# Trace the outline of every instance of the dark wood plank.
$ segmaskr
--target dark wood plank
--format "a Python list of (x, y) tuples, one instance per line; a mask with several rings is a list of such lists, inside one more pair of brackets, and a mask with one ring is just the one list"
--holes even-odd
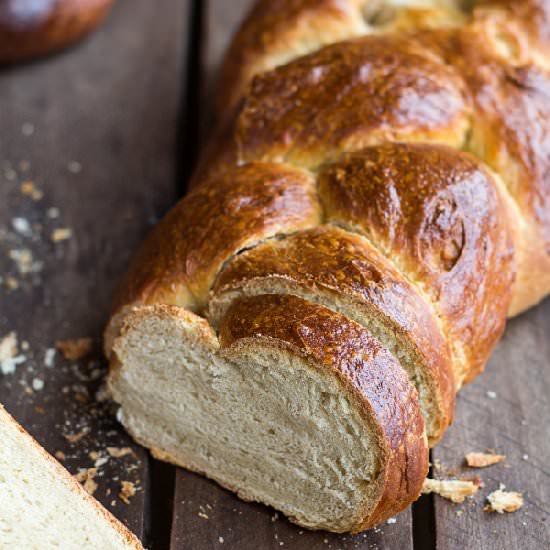
[[(437, 548), (441, 550), (453, 550), (457, 548), (482, 548), (486, 550), (499, 550), (503, 548), (521, 548), (525, 550), (537, 550), (550, 547), (550, 439), (549, 435), (550, 403), (550, 301), (546, 300), (543, 304), (511, 322), (485, 373), (462, 391), (459, 397), (455, 423), (441, 444), (433, 450), (433, 457), (441, 463), (441, 468), (435, 473), (444, 478), (449, 470), (458, 469), (458, 475), (479, 474), (486, 485), (473, 500), (463, 505), (455, 505), (435, 496), (435, 511)], [(505, 484), (507, 490), (523, 492), (525, 499), (525, 507), (514, 514), (496, 514), (483, 511), (486, 496), (501, 484)], [(483, 470), (476, 470), (461, 468), (465, 452), (484, 451), (487, 447), (507, 456), (506, 462)]]
[[(396, 518), (396, 522), (356, 536), (331, 534), (304, 530), (290, 523), (273, 509), (257, 504), (245, 503), (213, 482), (180, 469), (176, 474), (172, 549), (203, 549), (223, 547), (228, 549), (261, 548), (266, 550), (284, 547), (299, 550), (332, 549), (395, 549), (406, 550), (412, 548), (412, 515), (409, 509)], [(203, 3), (205, 31), (201, 53), (202, 97), (201, 105), (211, 105), (217, 69), (232, 34), (253, 0), (211, 0)], [(207, 108), (200, 113), (207, 138), (212, 119), (210, 110)]]
[[(12, 374), (0, 374), (0, 402), (51, 452), (62, 451), (66, 456), (65, 464), (72, 472), (95, 465), (93, 451), (110, 460), (99, 468), (97, 497), (142, 538), (144, 531), (149, 479), (148, 454), (132, 442), (116, 422), (111, 407), (94, 399), (107, 367), (100, 350), (101, 333), (108, 314), (112, 291), (131, 254), (147, 230), (175, 199), (175, 161), (177, 125), (184, 73), (188, 0), (168, 0), (161, 9), (151, 0), (119, 0), (104, 26), (82, 44), (61, 55), (38, 63), (3, 71), (0, 75), (0, 324), (0, 336), (16, 331), (25, 360)], [(70, 361), (57, 354), (50, 367), (45, 365), (45, 356), (56, 340), (86, 336), (95, 339), (91, 357)], [(11, 256), (18, 250), (31, 250), (35, 273), (21, 274)], [(139, 490), (127, 506), (117, 497), (122, 479), (134, 482)], [(135, 452), (121, 459), (107, 456), (106, 446), (130, 446)], [(32, 181), (43, 196), (38, 201), (20, 192), (24, 181)], [(71, 228), (72, 238), (52, 243), (51, 234), (56, 228)], [(63, 436), (81, 433), (82, 429), (90, 431), (73, 444)], [(9, 288), (17, 281), (18, 289)]]

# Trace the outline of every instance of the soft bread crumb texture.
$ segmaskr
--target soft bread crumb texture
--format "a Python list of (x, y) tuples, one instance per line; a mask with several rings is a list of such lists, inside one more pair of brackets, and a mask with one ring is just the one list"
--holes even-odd
[(141, 544), (131, 533), (96, 501), (87, 494), (77, 481), (35, 442), (0, 405), (0, 504), (0, 547), (8, 549), (43, 550), (81, 550), (85, 548), (110, 550), (141, 549)]
[(524, 505), (524, 500), (522, 494), (518, 492), (505, 491), (505, 490), (500, 489), (489, 494), (487, 498), (488, 504), (485, 508), (486, 511), (501, 513), (507, 512), (510, 513), (518, 510)]

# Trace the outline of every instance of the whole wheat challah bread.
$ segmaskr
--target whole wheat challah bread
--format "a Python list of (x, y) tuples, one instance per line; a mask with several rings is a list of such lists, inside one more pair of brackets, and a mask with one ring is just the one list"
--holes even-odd
[(0, 63), (11, 63), (27, 60), (54, 52), (63, 48), (79, 39), (95, 27), (104, 18), (114, 0), (0, 0)]
[(438, 441), (452, 420), (455, 390), (482, 370), (505, 325), (506, 318), (540, 301), (550, 290), (550, 28), (550, 1), (530, 0), (461, 3), (453, 0), (264, 0), (255, 7), (232, 44), (225, 61), (219, 105), (225, 122), (187, 194), (158, 225), (140, 250), (122, 284), (105, 340), (112, 366), (108, 383), (128, 430), (156, 456), (207, 475), (245, 498), (269, 503), (303, 526), (355, 532), (373, 526), (416, 500), (428, 469), (428, 446)]

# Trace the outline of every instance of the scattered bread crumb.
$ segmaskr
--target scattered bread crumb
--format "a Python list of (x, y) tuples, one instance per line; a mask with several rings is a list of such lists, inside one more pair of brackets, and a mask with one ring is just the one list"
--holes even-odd
[(54, 242), (58, 242), (70, 239), (72, 236), (72, 230), (69, 228), (57, 228), (52, 232), (51, 236), (51, 240)]
[(20, 188), (22, 194), (29, 196), (32, 200), (37, 201), (43, 199), (43, 194), (42, 190), (38, 189), (33, 181), (29, 180), (25, 180), (27, 181), (22, 182)]
[(464, 480), (439, 480), (427, 478), (424, 482), (422, 489), (422, 494), (427, 494), (434, 493), (439, 495), (444, 498), (456, 503), (462, 503), (465, 499), (467, 497), (473, 496), (479, 489), (480, 485), (474, 481)]
[(97, 473), (97, 468), (88, 468), (86, 469), (81, 469), (78, 474), (74, 475), (75, 479), (81, 483), (86, 491), (92, 496), (96, 490), (98, 486), (94, 479)]
[(88, 433), (88, 429), (82, 429), (81, 431), (74, 434), (64, 434), (63, 437), (70, 443), (75, 443), (79, 441), (81, 439)]
[(33, 232), (30, 222), (26, 218), (20, 217), (16, 217), (12, 219), (12, 226), (15, 231), (21, 235), (25, 237), (31, 237)]
[(468, 466), (474, 468), (482, 468), (490, 466), (501, 462), (506, 459), (506, 455), (503, 455), (491, 453), (474, 452), (470, 452), (465, 455), (465, 459)]
[(91, 352), (93, 345), (92, 339), (88, 337), (84, 337), (84, 338), (61, 340), (55, 342), (55, 346), (63, 355), (66, 359), (73, 360), (77, 360), (86, 356)]
[(13, 277), (9, 275), (5, 277), (5, 284), (9, 291), (10, 290), (17, 290), (19, 287), (19, 282)]
[(66, 456), (64, 452), (59, 450), (54, 453), (55, 458), (59, 459), (57, 460), (64, 461), (66, 458)]
[(118, 496), (125, 504), (129, 504), (129, 499), (135, 495), (136, 491), (134, 483), (127, 481), (121, 481), (121, 489)]
[(26, 357), (23, 355), (18, 355), (17, 334), (13, 331), (12, 331), (0, 340), (0, 372), (5, 375), (14, 373), (17, 366), (26, 361)]
[(16, 356), (18, 347), (17, 344), (17, 334), (13, 331), (4, 336), (0, 341), (0, 362), (6, 361)]
[(31, 250), (27, 249), (14, 249), (9, 251), (9, 256), (15, 263), (20, 274), (36, 273), (42, 270), (43, 264), (42, 262), (34, 260)]
[(497, 397), (497, 396), (496, 392), (489, 390), (486, 393), (487, 397), (491, 399), (496, 399)]
[(485, 511), (501, 513), (508, 512), (510, 513), (518, 510), (523, 506), (524, 502), (522, 494), (518, 492), (507, 491), (499, 489), (489, 494), (487, 498), (488, 503), (484, 509)]
[(114, 458), (121, 458), (130, 454), (133, 454), (133, 450), (129, 447), (107, 447), (107, 451), (110, 456)]
[(38, 378), (34, 378), (32, 382), (32, 389), (35, 391), (41, 391), (44, 387), (45, 384), (43, 380)]
[(77, 161), (73, 161), (68, 162), (67, 168), (70, 172), (76, 174), (76, 173), (80, 173), (82, 169), (82, 165)]
[(45, 350), (44, 361), (44, 366), (48, 368), (52, 368), (54, 365), (54, 363), (56, 351), (54, 348), (49, 348)]

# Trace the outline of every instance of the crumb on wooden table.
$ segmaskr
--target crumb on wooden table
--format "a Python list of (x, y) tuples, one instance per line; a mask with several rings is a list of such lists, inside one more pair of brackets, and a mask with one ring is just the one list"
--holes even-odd
[(86, 469), (82, 469), (74, 476), (76, 480), (80, 482), (83, 486), (86, 491), (92, 496), (96, 490), (98, 486), (94, 479), (97, 474), (97, 468), (88, 468)]
[(129, 504), (129, 499), (135, 495), (136, 489), (134, 483), (130, 481), (121, 481), (121, 488), (118, 496), (125, 504)]
[(86, 337), (74, 339), (59, 340), (55, 342), (55, 348), (61, 352), (66, 359), (71, 360), (76, 360), (81, 359), (88, 355), (91, 351), (93, 346), (93, 342), (92, 338)]
[(63, 437), (70, 443), (75, 443), (79, 441), (85, 436), (86, 436), (89, 430), (85, 428), (84, 427), (81, 431), (73, 434), (64, 434)]
[(470, 452), (465, 455), (466, 463), (468, 467), (477, 468), (482, 468), (490, 466), (501, 462), (506, 459), (506, 455), (491, 453), (474, 452)]
[(484, 509), (485, 511), (501, 513), (507, 512), (510, 513), (519, 510), (524, 504), (523, 496), (520, 492), (506, 491), (500, 488), (488, 495), (487, 499), (488, 503)]
[(107, 451), (110, 456), (114, 458), (121, 458), (130, 454), (133, 454), (133, 450), (129, 447), (107, 447)]
[(71, 238), (72, 236), (72, 230), (69, 228), (57, 228), (55, 229), (54, 229), (51, 235), (51, 240), (54, 242), (59, 242), (67, 240)]
[(436, 493), (442, 497), (455, 503), (462, 503), (466, 497), (470, 497), (476, 494), (481, 485), (475, 481), (454, 479), (450, 480), (440, 480), (427, 478), (424, 482), (422, 489), (422, 494)]

